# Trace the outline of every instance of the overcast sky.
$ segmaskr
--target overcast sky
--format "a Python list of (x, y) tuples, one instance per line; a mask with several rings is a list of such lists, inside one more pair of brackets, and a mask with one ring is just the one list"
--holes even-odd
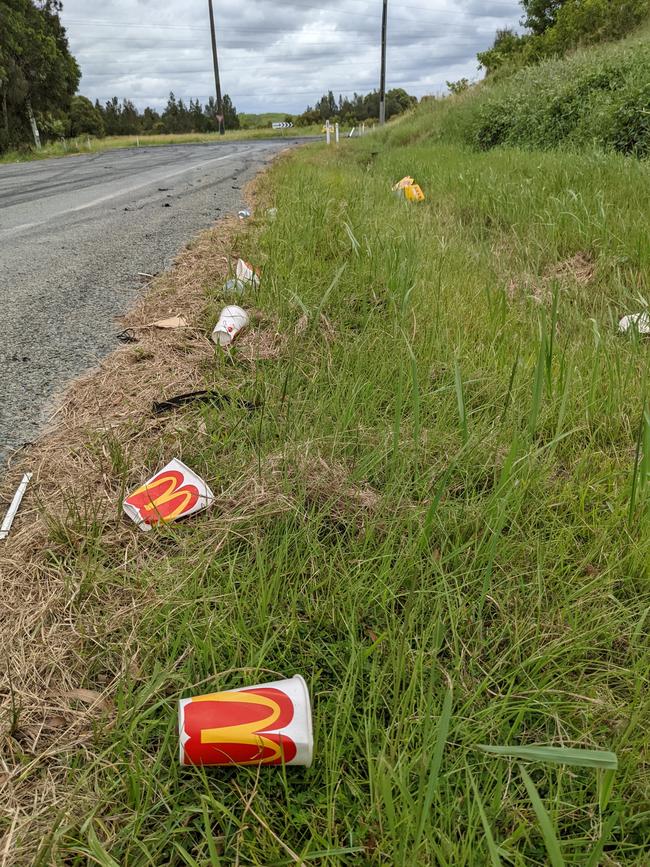
[[(331, 88), (337, 95), (366, 92), (378, 87), (382, 0), (214, 0), (222, 84), (240, 112), (282, 111), (298, 113)], [(163, 107), (170, 91), (183, 98), (197, 97), (203, 102), (214, 93), (207, 0), (69, 0), (64, 0), (63, 17), (72, 51), (79, 62), (83, 75), (79, 91), (90, 98), (130, 97), (138, 106)], [(445, 91), (445, 80), (479, 77), (475, 52), (489, 47), (497, 28), (517, 25), (522, 13), (517, 0), (389, 0), (387, 88), (400, 87), (417, 96)]]

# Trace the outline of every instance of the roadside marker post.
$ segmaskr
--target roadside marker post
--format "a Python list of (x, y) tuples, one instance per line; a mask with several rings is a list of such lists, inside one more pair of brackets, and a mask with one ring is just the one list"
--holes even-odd
[(339, 143), (340, 136), (339, 131), (339, 123), (335, 123), (335, 139), (337, 146)]
[(326, 141), (327, 145), (330, 145), (331, 141), (331, 131), (329, 121), (328, 119), (326, 122)]

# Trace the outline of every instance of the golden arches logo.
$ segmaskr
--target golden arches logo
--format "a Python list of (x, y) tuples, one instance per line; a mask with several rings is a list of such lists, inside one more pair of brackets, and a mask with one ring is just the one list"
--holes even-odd
[(191, 764), (236, 764), (240, 765), (279, 764), (290, 761), (296, 756), (296, 747), (293, 741), (281, 732), (293, 719), (294, 710), (292, 701), (286, 694), (274, 688), (261, 688), (256, 690), (227, 693), (218, 693), (192, 699), (184, 708), (184, 730), (188, 738), (184, 748), (186, 761)]
[(183, 485), (185, 478), (181, 472), (174, 470), (170, 470), (162, 473), (135, 491), (126, 499), (126, 503), (136, 508), (145, 523), (152, 524), (160, 520), (165, 521), (172, 521), (188, 511), (198, 502), (200, 495), (198, 488), (192, 484)]

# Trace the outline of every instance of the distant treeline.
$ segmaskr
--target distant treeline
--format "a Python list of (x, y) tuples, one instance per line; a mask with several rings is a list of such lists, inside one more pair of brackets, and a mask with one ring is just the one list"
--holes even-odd
[[(60, 20), (62, 0), (0, 0), (0, 152), (62, 137), (186, 133), (207, 133), (219, 130), (216, 101), (211, 97), (204, 106), (198, 99), (190, 99), (188, 104), (171, 93), (164, 109), (160, 111), (150, 107), (139, 110), (131, 100), (114, 97), (104, 103), (75, 95), (82, 73), (69, 48), (66, 32)], [(285, 120), (301, 126), (319, 124), (328, 119), (353, 124), (377, 119), (379, 115), (379, 95), (377, 91), (337, 99), (330, 90), (313, 107), (309, 106), (301, 115), (286, 115)], [(386, 118), (400, 114), (417, 103), (417, 99), (400, 88), (387, 92)], [(222, 108), (226, 129), (232, 130), (240, 128), (240, 119), (231, 99), (225, 94)], [(259, 125), (268, 126), (268, 122), (260, 118)], [(247, 119), (247, 127), (257, 123)]]
[[(295, 118), (296, 125), (306, 126), (322, 122), (326, 120), (336, 120), (344, 123), (361, 122), (379, 118), (379, 92), (375, 90), (365, 95), (354, 93), (352, 99), (339, 95), (338, 103), (332, 91), (321, 97), (314, 107), (308, 106), (305, 112)], [(415, 106), (418, 102), (417, 97), (411, 96), (403, 88), (396, 88), (386, 92), (386, 118), (389, 119)]]
[[(68, 133), (73, 136), (88, 134), (100, 137), (107, 135), (112, 136), (146, 134), (198, 133), (216, 132), (219, 128), (216, 100), (211, 96), (206, 105), (202, 106), (199, 100), (190, 99), (187, 105), (182, 98), (177, 100), (173, 92), (169, 96), (165, 109), (161, 113), (147, 106), (141, 113), (131, 100), (114, 97), (102, 105), (98, 100), (94, 104), (84, 96), (74, 96), (70, 110), (70, 121)], [(240, 125), (239, 117), (228, 94), (222, 99), (222, 108), (226, 129), (238, 129)]]

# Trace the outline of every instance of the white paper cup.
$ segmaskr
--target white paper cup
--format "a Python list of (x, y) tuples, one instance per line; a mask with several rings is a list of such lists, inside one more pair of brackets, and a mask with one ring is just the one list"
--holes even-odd
[(646, 313), (638, 313), (624, 316), (619, 323), (619, 330), (622, 332), (627, 332), (636, 328), (639, 334), (645, 335), (650, 334), (650, 316)]
[(290, 679), (179, 700), (179, 715), (180, 763), (185, 766), (278, 765), (310, 766), (313, 758), (313, 735), (310, 699), (307, 684), (299, 674)]
[(214, 342), (223, 347), (229, 346), (233, 341), (239, 332), (246, 328), (249, 323), (249, 317), (245, 310), (238, 306), (232, 305), (224, 308), (221, 313), (219, 320), (212, 333), (212, 338)]
[(214, 495), (203, 480), (179, 460), (174, 459), (158, 473), (126, 498), (123, 504), (123, 511), (144, 531), (150, 531), (156, 523), (168, 523), (183, 518), (207, 508), (214, 499)]

